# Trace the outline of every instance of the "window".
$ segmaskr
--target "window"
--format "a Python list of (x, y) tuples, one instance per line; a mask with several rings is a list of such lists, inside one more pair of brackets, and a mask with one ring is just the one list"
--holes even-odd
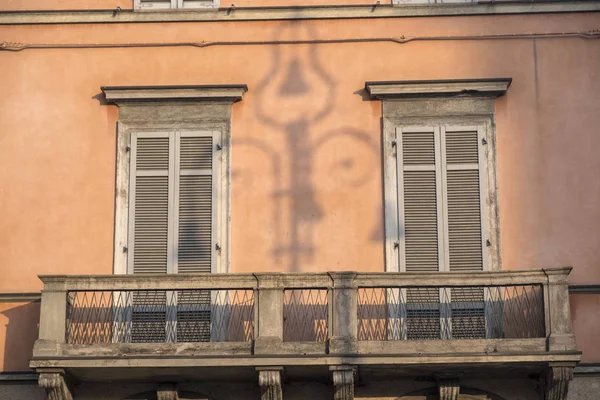
[[(244, 85), (217, 86), (131, 87), (103, 87), (107, 100), (120, 106), (117, 139), (117, 185), (116, 192), (114, 273), (119, 274), (215, 273), (228, 271), (229, 205), (229, 128), (232, 103), (240, 100), (247, 89)], [(113, 306), (121, 308), (117, 314), (125, 317), (117, 321), (115, 336), (120, 342), (200, 342), (221, 340), (228, 333), (212, 326), (219, 313), (226, 312), (228, 305), (223, 299), (217, 299), (215, 290), (133, 291), (121, 293)]]
[[(494, 115), (494, 98), (505, 93), (510, 83), (509, 79), (442, 81), (367, 82), (366, 87), (372, 97), (383, 100), (383, 126), (386, 251), (386, 267), (388, 271), (420, 273), (441, 272), (472, 272), (499, 269), (499, 254), (493, 125)], [(441, 288), (417, 287), (404, 289), (392, 289), (391, 297), (402, 303), (391, 305), (390, 309), (400, 311), (388, 315), (390, 321), (399, 323), (404, 328), (393, 334), (401, 334), (403, 339), (436, 339), (485, 338), (496, 328), (490, 292), (480, 287)]]
[(134, 9), (143, 10), (168, 9), (172, 9), (215, 8), (219, 8), (219, 0), (134, 0)]

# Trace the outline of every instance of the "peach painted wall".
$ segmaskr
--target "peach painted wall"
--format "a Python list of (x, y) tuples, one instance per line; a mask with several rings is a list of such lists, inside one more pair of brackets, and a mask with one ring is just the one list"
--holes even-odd
[(38, 326), (40, 311), (40, 303), (0, 303), (0, 371), (11, 371), (24, 370), (28, 369), (29, 360), (32, 355), (33, 345), (38, 336)]
[[(364, 81), (512, 77), (513, 86), (496, 104), (500, 221), (503, 269), (516, 269), (574, 265), (571, 283), (600, 283), (600, 234), (600, 181), (594, 175), (600, 168), (600, 96), (600, 47), (597, 40), (571, 39), (417, 42), (408, 44), (376, 43), (316, 45), (179, 47), (175, 48), (32, 50), (0, 53), (2, 101), (0, 147), (0, 292), (39, 291), (38, 274), (108, 274), (112, 272), (117, 107), (102, 104), (100, 85), (248, 84), (249, 90), (243, 101), (234, 105), (232, 123), (232, 272), (261, 271), (384, 270), (383, 239), (380, 102), (365, 100)], [(281, 22), (26, 26), (0, 26), (2, 41), (28, 43), (104, 43), (210, 41), (456, 35), (537, 32), (587, 31), (598, 27), (597, 15), (558, 15)], [(577, 330), (580, 346), (592, 344), (588, 336), (598, 330)]]

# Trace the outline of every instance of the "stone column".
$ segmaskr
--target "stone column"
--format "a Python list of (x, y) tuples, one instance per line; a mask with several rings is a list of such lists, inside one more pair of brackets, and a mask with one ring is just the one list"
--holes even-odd
[(446, 379), (438, 379), (438, 391), (440, 400), (458, 400), (460, 390), (459, 381), (458, 379), (450, 379), (444, 378)]
[(344, 355), (356, 353), (357, 349), (357, 333), (358, 321), (357, 317), (358, 297), (358, 289), (353, 281), (357, 274), (354, 272), (331, 272), (330, 275), (333, 281), (332, 308), (332, 316), (330, 346), (330, 354), (335, 354)]
[(329, 368), (332, 373), (332, 379), (334, 387), (334, 400), (354, 400), (354, 388), (356, 372), (357, 371), (355, 366), (333, 366)]
[(283, 400), (282, 387), (282, 379), (283, 367), (260, 367), (256, 369), (259, 374), (259, 383), (261, 394), (261, 400)]
[(574, 369), (572, 365), (563, 365), (557, 364), (553, 365), (551, 364), (549, 369), (546, 372), (543, 378), (544, 384), (545, 400), (566, 400), (567, 396), (569, 383), (573, 379)]
[(38, 380), (38, 385), (46, 391), (48, 400), (73, 400), (73, 396), (65, 378), (64, 372), (40, 372)]
[(170, 383), (164, 383), (159, 385), (159, 387), (157, 390), (157, 400), (178, 400), (179, 398), (177, 389), (176, 384)]
[(255, 354), (273, 354), (283, 341), (283, 290), (280, 282), (280, 275), (276, 274), (255, 274), (258, 280), (257, 333), (254, 349)]

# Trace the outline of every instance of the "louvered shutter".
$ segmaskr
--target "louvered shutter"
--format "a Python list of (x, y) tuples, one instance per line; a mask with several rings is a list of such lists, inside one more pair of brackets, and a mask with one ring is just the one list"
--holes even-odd
[(178, 150), (177, 155), (176, 168), (178, 172), (176, 185), (177, 189), (177, 253), (176, 258), (177, 266), (176, 271), (180, 273), (209, 273), (214, 270), (215, 259), (213, 253), (216, 245), (214, 224), (216, 217), (216, 208), (218, 193), (216, 181), (212, 176), (218, 168), (215, 155), (215, 150), (219, 140), (217, 132), (182, 132), (177, 135)]
[[(486, 269), (486, 235), (484, 219), (485, 167), (483, 127), (475, 126), (432, 126), (428, 127), (400, 127), (396, 131), (399, 228), (399, 263), (401, 271), (412, 272), (465, 271), (481, 271)], [(486, 327), (485, 294), (483, 289), (454, 289), (441, 290), (409, 289), (402, 295), (406, 300), (406, 310), (407, 328), (406, 338), (432, 339), (436, 337), (449, 338), (474, 338), (485, 337)]]
[(172, 171), (170, 164), (171, 140), (168, 133), (153, 133), (133, 133), (131, 139), (130, 184), (129, 227), (129, 246), (128, 269), (129, 273), (167, 273), (169, 261), (169, 212), (170, 208), (169, 193), (169, 182)]
[[(169, 184), (172, 177), (171, 155), (173, 148), (173, 141), (168, 132), (132, 133), (131, 140), (130, 185), (128, 269), (129, 273), (138, 274), (149, 273), (156, 274), (168, 272), (171, 254), (169, 243), (169, 214), (171, 206)], [(130, 338), (132, 342), (164, 342), (166, 338), (167, 303), (167, 292), (133, 292), (131, 298), (131, 313)]]
[(439, 129), (435, 127), (405, 127), (397, 129), (398, 165), (397, 172), (399, 192), (398, 197), (399, 230), (400, 234), (399, 245), (400, 269), (407, 272), (436, 272), (440, 270), (440, 254), (439, 249), (442, 237), (442, 227), (440, 223), (441, 197), (441, 173), (438, 146)]
[[(216, 230), (219, 164), (216, 155), (217, 146), (221, 146), (219, 132), (179, 132), (176, 137), (177, 146), (175, 167), (177, 172), (176, 177), (176, 235), (175, 268), (178, 273), (209, 273), (215, 270)], [(177, 295), (177, 341), (194, 342), (206, 342), (211, 340), (211, 319), (214, 315), (213, 311), (214, 305), (211, 296), (211, 291), (179, 291)]]
[[(220, 132), (135, 132), (131, 138), (129, 242), (128, 273), (209, 273), (215, 270), (218, 204), (219, 192), (220, 162), (216, 152), (220, 142)], [(131, 310), (130, 337), (132, 342), (197, 341), (209, 341), (211, 337), (211, 317), (214, 307), (210, 291), (168, 291), (164, 292), (134, 292), (130, 301)]]
[(480, 159), (480, 148), (482, 140), (477, 126), (445, 126), (441, 128), (442, 141), (445, 145), (444, 151), (445, 159), (445, 196), (447, 223), (446, 263), (449, 271), (482, 271), (484, 267), (482, 227), (482, 213), (483, 205), (481, 193), (484, 168)]
[[(485, 185), (482, 129), (476, 126), (442, 126), (440, 131), (443, 145), (442, 154), (444, 161), (444, 199), (446, 219), (445, 263), (448, 271), (484, 271), (484, 225), (482, 218), (484, 207), (482, 191)], [(451, 326), (452, 338), (485, 338), (485, 321), (484, 290), (480, 288), (455, 288), (450, 290), (451, 312)]]
[[(398, 207), (400, 240), (399, 245), (400, 269), (407, 272), (436, 272), (440, 270), (440, 246), (442, 242), (441, 205), (441, 170), (439, 148), (439, 128), (431, 126), (426, 127), (401, 127), (396, 131), (398, 192)], [(406, 313), (399, 318), (406, 318), (406, 322), (400, 325), (406, 327), (406, 332), (402, 332), (402, 337), (410, 339), (436, 339), (440, 337), (440, 322), (439, 291), (416, 288), (404, 290), (401, 297), (406, 300)]]

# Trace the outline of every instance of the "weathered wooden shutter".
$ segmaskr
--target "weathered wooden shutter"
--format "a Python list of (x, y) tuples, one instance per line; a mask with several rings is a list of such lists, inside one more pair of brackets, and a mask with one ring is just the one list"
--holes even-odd
[(213, 265), (215, 261), (214, 254), (216, 245), (214, 224), (216, 217), (216, 198), (218, 194), (216, 181), (213, 177), (216, 162), (215, 151), (219, 141), (215, 139), (216, 134), (212, 132), (182, 132), (177, 135), (178, 146), (176, 166), (177, 172), (177, 223), (176, 258), (177, 266), (176, 271), (180, 273), (197, 273), (202, 272), (209, 273), (214, 270)]
[[(439, 150), (439, 128), (431, 126), (401, 127), (396, 131), (398, 192), (399, 238), (400, 269), (407, 272), (436, 272), (440, 270), (440, 245), (443, 238), (440, 212), (442, 208), (441, 199), (441, 170)], [(416, 288), (403, 291), (406, 303), (406, 316), (400, 316), (406, 318), (406, 332), (401, 336), (411, 339), (438, 339), (440, 335), (440, 322), (439, 291), (426, 288)]]
[[(443, 145), (442, 156), (444, 163), (444, 208), (446, 216), (445, 232), (447, 239), (444, 244), (446, 271), (484, 271), (485, 256), (484, 229), (485, 225), (483, 220), (484, 200), (483, 191), (485, 184), (482, 130), (476, 126), (442, 126), (440, 131)], [(451, 312), (451, 326), (452, 338), (484, 338), (486, 330), (485, 321), (484, 292), (483, 288), (455, 288), (450, 290)]]
[[(175, 270), (179, 273), (209, 273), (215, 270), (214, 266), (217, 252), (216, 229), (219, 165), (216, 152), (220, 142), (219, 132), (178, 132), (176, 141), (177, 145), (175, 166), (176, 170), (176, 230)], [(211, 319), (214, 306), (210, 290), (205, 291), (178, 291), (177, 296), (177, 342), (206, 342), (211, 340)]]
[[(169, 216), (171, 204), (169, 185), (172, 175), (171, 157), (173, 141), (168, 132), (153, 132), (149, 133), (133, 132), (131, 138), (130, 183), (128, 272), (136, 274), (151, 273), (157, 274), (168, 272), (171, 254), (169, 243)], [(132, 342), (164, 342), (166, 337), (167, 301), (167, 292), (133, 292), (131, 298), (131, 328), (130, 333)]]
[(438, 127), (404, 127), (397, 130), (398, 164), (397, 172), (399, 189), (398, 196), (400, 269), (407, 272), (436, 272), (440, 270), (440, 247), (442, 228), (440, 224), (441, 197), (440, 168), (438, 145)]
[[(483, 128), (476, 126), (415, 126), (396, 129), (399, 232), (399, 263), (401, 271), (412, 272), (463, 271), (480, 271), (486, 269), (484, 208), (485, 200), (485, 159), (483, 149)], [(437, 338), (485, 337), (484, 289), (443, 289), (439, 291), (423, 289), (406, 289), (407, 316), (407, 336), (411, 338), (430, 339)]]
[(477, 126), (445, 126), (441, 128), (442, 141), (445, 145), (444, 151), (445, 161), (444, 181), (446, 190), (444, 192), (447, 221), (446, 262), (448, 271), (482, 271), (484, 267), (484, 261), (483, 250), (485, 246), (482, 235), (482, 211), (483, 207), (482, 196), (483, 166), (480, 160), (480, 148), (483, 139), (480, 134)]
[(128, 273), (167, 273), (169, 261), (169, 213), (170, 207), (169, 194), (170, 156), (171, 140), (168, 133), (153, 133), (133, 133), (131, 139), (130, 185), (128, 269)]
[[(220, 132), (158, 132), (144, 133), (136, 132), (131, 137), (129, 243), (128, 273), (209, 273), (215, 270), (217, 247), (217, 207), (219, 195), (220, 164), (217, 155), (220, 144)], [(131, 340), (135, 342), (172, 341), (210, 341), (211, 308), (212, 304), (210, 291), (136, 292), (132, 295), (132, 311)]]

